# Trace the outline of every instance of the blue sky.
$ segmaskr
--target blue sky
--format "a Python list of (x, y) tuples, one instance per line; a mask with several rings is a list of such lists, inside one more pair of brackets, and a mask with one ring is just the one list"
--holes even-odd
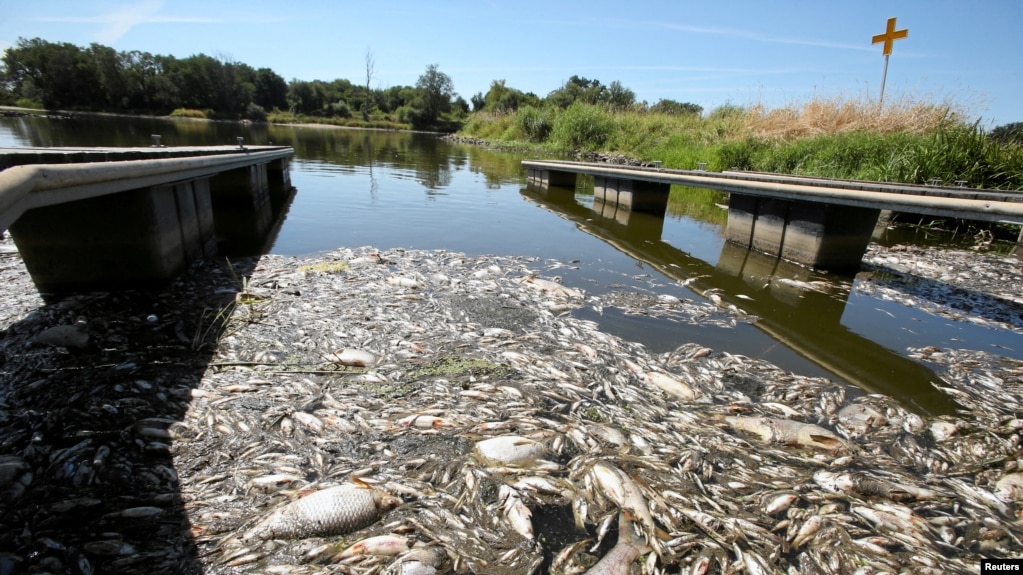
[(493, 80), (504, 79), (508, 86), (545, 96), (574, 74), (608, 83), (616, 80), (651, 104), (662, 98), (699, 104), (708, 111), (723, 104), (783, 106), (818, 98), (873, 99), (879, 95), (884, 66), (881, 44), (871, 45), (871, 37), (884, 32), (888, 17), (897, 17), (897, 29), (909, 29), (908, 38), (895, 42), (888, 69), (884, 101), (901, 98), (957, 104), (988, 128), (1023, 119), (1023, 0), (925, 0), (701, 1), (589, 0), (585, 2), (470, 0), (393, 1), (213, 0), (0, 0), (0, 50), (16, 43), (19, 36), (86, 46), (94, 41), (121, 51), (134, 50), (184, 57), (200, 53), (274, 70), (288, 81), (343, 78), (364, 84), (367, 51), (374, 57), (373, 86), (413, 85), (430, 63), (452, 78), (457, 92), (468, 100), (476, 92), (486, 92)]

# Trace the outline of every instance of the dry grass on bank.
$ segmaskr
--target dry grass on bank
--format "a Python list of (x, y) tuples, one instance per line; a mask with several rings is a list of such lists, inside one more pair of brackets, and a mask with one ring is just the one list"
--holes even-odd
[(899, 133), (925, 134), (934, 132), (944, 126), (968, 122), (966, 113), (962, 106), (948, 101), (937, 103), (917, 100), (910, 97), (903, 97), (885, 102), (880, 109), (877, 101), (864, 98), (848, 99), (840, 97), (827, 98), (816, 98), (807, 102), (790, 104), (779, 108), (769, 108), (759, 103), (747, 107), (742, 131), (748, 136), (761, 138), (786, 140), (847, 132), (862, 131), (884, 134)]

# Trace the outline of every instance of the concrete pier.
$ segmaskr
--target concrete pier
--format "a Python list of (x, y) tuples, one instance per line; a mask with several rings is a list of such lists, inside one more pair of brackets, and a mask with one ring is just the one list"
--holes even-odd
[(530, 169), (528, 172), (528, 180), (530, 184), (542, 189), (547, 189), (551, 187), (555, 187), (574, 188), (576, 183), (576, 173), (570, 171), (547, 169)]
[(730, 197), (726, 237), (729, 242), (763, 253), (817, 268), (837, 270), (857, 268), (871, 238), (880, 210), (802, 201), (785, 200), (732, 193)]
[(526, 170), (529, 185), (544, 188), (552, 186), (574, 187), (576, 173), (594, 177), (594, 201), (621, 209), (657, 214), (665, 213), (671, 185), (709, 188), (727, 192), (730, 196), (726, 236), (728, 241), (769, 255), (816, 268), (838, 270), (853, 269), (859, 266), (882, 210), (887, 210), (972, 220), (1023, 223), (1023, 193), (1013, 192), (841, 180), (758, 173), (728, 172), (723, 173), (577, 162), (526, 160), (521, 163)]
[(661, 214), (665, 212), (670, 191), (670, 185), (631, 179), (596, 176), (594, 180), (594, 195), (596, 200), (609, 204), (613, 204), (625, 209), (635, 211)]
[(204, 149), (192, 149), (189, 156), (182, 157), (180, 150), (169, 150), (168, 156), (133, 160), (103, 161), (111, 155), (76, 152), (74, 158), (94, 161), (57, 165), (26, 162), (27, 154), (16, 158), (17, 163), (0, 173), (0, 222), (8, 228), (39, 291), (47, 293), (160, 285), (168, 282), (194, 262), (218, 254), (218, 243), (232, 240), (232, 230), (242, 227), (247, 236), (265, 234), (272, 226), (271, 192), (287, 194), (291, 189), (287, 162), (293, 152), (290, 148), (231, 148), (226, 153), (218, 146), (215, 153), (203, 154)]

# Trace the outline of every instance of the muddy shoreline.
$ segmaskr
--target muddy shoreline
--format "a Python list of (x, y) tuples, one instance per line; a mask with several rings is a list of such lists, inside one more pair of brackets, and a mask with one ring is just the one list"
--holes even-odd
[[(642, 558), (667, 573), (695, 571), (848, 572), (870, 564), (873, 572), (976, 573), (982, 558), (1015, 556), (1023, 536), (1023, 363), (976, 350), (923, 348), (912, 353), (946, 370), (940, 385), (964, 407), (959, 414), (924, 420), (877, 394), (850, 400), (838, 383), (782, 371), (771, 364), (690, 344), (656, 355), (569, 315), (578, 306), (601, 304), (600, 297), (561, 286), (554, 279), (559, 262), (526, 258), (473, 256), (443, 251), (339, 249), (309, 259), (272, 256), (196, 266), (164, 291), (79, 294), (45, 305), (7, 239), (0, 263), (5, 292), (0, 322), (0, 573), (405, 573), (474, 573), (583, 572), (616, 545), (620, 510), (650, 518), (626, 527), (652, 547)], [(914, 306), (936, 298), (934, 284), (898, 279), (912, 277), (969, 288), (969, 305), (996, 329), (1020, 329), (1018, 259), (965, 252), (873, 248), (864, 262), (877, 273), (876, 290), (893, 289)], [(367, 527), (344, 533), (280, 539), (249, 536), (257, 523), (306, 492), (353, 484), (370, 485), (402, 500)], [(522, 461), (504, 453), (480, 459), (479, 443), (504, 436), (539, 450)], [(401, 539), (396, 551), (338, 556), (355, 542), (383, 536)], [(965, 306), (935, 306), (934, 314), (969, 314)], [(610, 481), (621, 480), (633, 497), (622, 499)]]

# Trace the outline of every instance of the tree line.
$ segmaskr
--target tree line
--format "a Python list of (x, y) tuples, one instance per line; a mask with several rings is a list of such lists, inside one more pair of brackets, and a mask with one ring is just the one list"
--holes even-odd
[(380, 117), (417, 128), (435, 127), (464, 119), (470, 111), (513, 112), (524, 106), (568, 108), (574, 101), (602, 105), (614, 110), (641, 108), (669, 114), (701, 114), (702, 108), (695, 104), (662, 100), (653, 106), (637, 103), (633, 92), (616, 81), (606, 86), (597, 80), (574, 76), (544, 98), (506, 86), (505, 80), (494, 80), (486, 94), (479, 92), (471, 97), (471, 104), (454, 92), (452, 79), (431, 64), (413, 86), (394, 86), (382, 89), (371, 89), (374, 61), (367, 51), (365, 85), (345, 79), (307, 81), (294, 79), (289, 82), (269, 68), (256, 69), (244, 63), (203, 54), (180, 58), (139, 51), (118, 51), (94, 42), (87, 47), (36, 39), (22, 39), (4, 52), (0, 69), (0, 102), (57, 109), (167, 115), (175, 110), (195, 110), (210, 118), (265, 120), (268, 114), (277, 111), (314, 118)]

